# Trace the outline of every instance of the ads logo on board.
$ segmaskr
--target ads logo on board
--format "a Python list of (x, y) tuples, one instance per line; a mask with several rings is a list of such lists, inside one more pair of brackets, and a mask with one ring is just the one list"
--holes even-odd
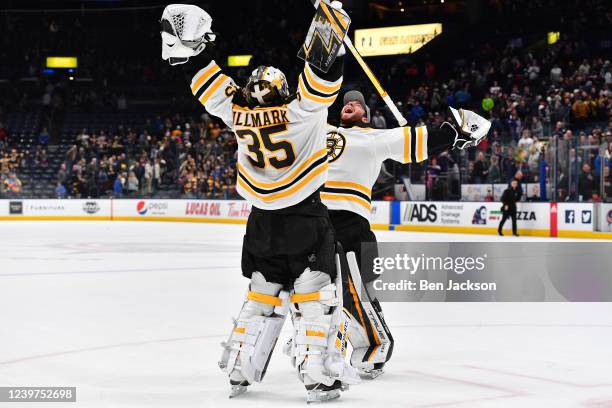
[(435, 204), (407, 204), (406, 210), (404, 214), (403, 221), (408, 222), (412, 222), (416, 221), (421, 222), (428, 222), (435, 223), (438, 218), (437, 212), (437, 208)]
[(95, 201), (88, 201), (83, 204), (83, 211), (88, 214), (92, 215), (100, 211), (100, 205)]

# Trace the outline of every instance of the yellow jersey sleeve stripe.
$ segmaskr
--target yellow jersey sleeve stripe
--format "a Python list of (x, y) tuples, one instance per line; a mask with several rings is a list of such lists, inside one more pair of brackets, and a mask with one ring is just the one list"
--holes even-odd
[(248, 181), (257, 187), (264, 188), (266, 189), (279, 187), (283, 185), (287, 184), (300, 175), (301, 172), (315, 161), (319, 159), (323, 156), (327, 156), (327, 149), (325, 148), (316, 152), (305, 161), (289, 175), (281, 180), (274, 182), (259, 182), (254, 179), (244, 168), (240, 163), (236, 163), (241, 174), (243, 174)]
[(202, 75), (201, 75), (195, 80), (191, 86), (192, 93), (195, 94), (200, 86), (204, 83), (214, 74), (218, 71), (220, 71), (220, 70), (219, 66), (215, 63), (213, 63), (209, 68), (204, 71)]
[(410, 128), (406, 126), (406, 127), (403, 128), (404, 140), (404, 163), (410, 163), (411, 153), (411, 143)]
[(300, 93), (302, 96), (307, 98), (315, 102), (320, 103), (333, 103), (336, 97), (336, 95), (324, 98), (316, 95), (314, 95), (307, 91), (307, 90), (303, 83), (302, 77), (300, 76), (298, 83), (299, 85)]
[(342, 83), (340, 82), (333, 85), (327, 85), (317, 80), (308, 63), (305, 66), (304, 72), (309, 85), (314, 89), (320, 92), (325, 93), (331, 94), (337, 92), (341, 87)]
[(360, 184), (354, 182), (338, 181), (337, 181), (330, 180), (326, 181), (325, 186), (330, 187), (345, 187), (352, 188), (356, 190), (360, 191), (369, 196), (371, 196), (371, 189), (367, 188), (367, 187)]
[(238, 179), (239, 184), (244, 188), (251, 194), (265, 202), (269, 202), (286, 197), (300, 190), (303, 186), (307, 184), (315, 177), (324, 172), (328, 170), (328, 164), (326, 161), (324, 164), (318, 167), (308, 174), (304, 179), (299, 182), (294, 186), (284, 191), (272, 194), (264, 195), (260, 194), (256, 192), (247, 184), (239, 178)]
[(423, 125), (422, 129), (422, 133), (421, 148), (420, 153), (421, 151), (421, 156), (420, 161), (422, 161), (426, 160), (428, 156), (427, 152), (428, 140), (428, 136), (427, 127)]
[(203, 104), (205, 104), (211, 95), (220, 87), (222, 83), (229, 79), (227, 76), (222, 74), (214, 81), (202, 96), (199, 100)]
[(416, 144), (416, 158), (417, 162), (420, 162), (424, 160), (423, 153), (423, 126), (420, 126), (416, 128), (417, 133)]
[(363, 199), (353, 195), (347, 195), (331, 194), (322, 192), (320, 195), (322, 200), (335, 200), (342, 201), (342, 200), (354, 202), (364, 207), (369, 211), (371, 211), (371, 204)]

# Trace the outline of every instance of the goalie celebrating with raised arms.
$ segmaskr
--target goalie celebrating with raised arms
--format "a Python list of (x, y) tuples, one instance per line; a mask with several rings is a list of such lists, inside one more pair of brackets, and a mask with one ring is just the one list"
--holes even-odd
[[(287, 314), (291, 311), (294, 328), (291, 356), (299, 378), (306, 386), (308, 402), (337, 398), (347, 385), (359, 382), (358, 374), (344, 360), (346, 329), (342, 321), (342, 288), (331, 222), (319, 192), (327, 178), (328, 165), (325, 133), (328, 107), (333, 103), (341, 87), (344, 49), (340, 44), (335, 60), (326, 73), (307, 63), (299, 77), (297, 93), (291, 93), (285, 76), (280, 70), (270, 66), (261, 66), (253, 71), (244, 87), (239, 87), (218, 65), (201, 54), (215, 37), (211, 30), (212, 19), (204, 10), (192, 5), (168, 5), (162, 15), (162, 57), (172, 65), (182, 65), (191, 75), (191, 91), (208, 112), (220, 118), (236, 135), (238, 143), (238, 170), (237, 191), (254, 206), (247, 223), (242, 256), (242, 274), (251, 280), (244, 302), (223, 350), (220, 366), (229, 376), (232, 398), (242, 393), (251, 385), (262, 380)], [(322, 2), (320, 8), (331, 21), (317, 21), (317, 29), (328, 29), (340, 39), (346, 33), (350, 20), (339, 4), (328, 5)]]
[(393, 348), (393, 337), (384, 319), (380, 305), (371, 285), (376, 276), (373, 272), (373, 261), (378, 255), (375, 236), (370, 227), (371, 203), (371, 189), (377, 178), (384, 160), (390, 159), (403, 163), (416, 163), (424, 161), (430, 156), (450, 148), (466, 148), (475, 146), (486, 137), (491, 125), (488, 120), (468, 110), (449, 108), (450, 120), (439, 126), (398, 127), (393, 129), (375, 129), (371, 127), (369, 109), (362, 94), (355, 89), (344, 94), (344, 104), (340, 116), (341, 127), (330, 126), (327, 131), (330, 167), (327, 181), (321, 195), (327, 207), (339, 242), (347, 255), (346, 264), (350, 271), (345, 292), (344, 309), (350, 322), (348, 339), (353, 347), (350, 364), (361, 374), (373, 378), (382, 374), (385, 363), (390, 359)]

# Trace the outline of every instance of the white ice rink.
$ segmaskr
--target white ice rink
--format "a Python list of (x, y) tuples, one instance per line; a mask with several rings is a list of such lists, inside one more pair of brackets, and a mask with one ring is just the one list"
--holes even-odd
[[(227, 379), (217, 366), (221, 343), (231, 328), (230, 317), (237, 315), (248, 281), (240, 276), (240, 250), (244, 225), (183, 223), (59, 222), (0, 222), (0, 386), (77, 386), (77, 403), (56, 404), (52, 407), (305, 407), (305, 393), (286, 357), (277, 348), (264, 383), (252, 386), (248, 394), (229, 401)], [(357, 385), (327, 406), (369, 407), (612, 407), (612, 305), (597, 303), (387, 303), (383, 306), (397, 345), (383, 377)], [(379, 240), (419, 241), (477, 240), (490, 241), (495, 237), (391, 232), (379, 232)], [(42, 406), (22, 402), (15, 407)], [(281, 339), (289, 337), (288, 324)]]

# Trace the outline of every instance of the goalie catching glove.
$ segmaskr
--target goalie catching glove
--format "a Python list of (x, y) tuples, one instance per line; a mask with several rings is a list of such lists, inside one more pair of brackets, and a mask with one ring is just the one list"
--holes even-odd
[(180, 4), (171, 4), (164, 9), (161, 20), (162, 59), (169, 61), (170, 65), (174, 65), (186, 63), (190, 57), (196, 56), (202, 52), (205, 48), (207, 43), (214, 41), (215, 35), (211, 30), (212, 18), (208, 13), (199, 7), (194, 5)]
[(450, 107), (449, 108), (451, 112), (454, 126), (453, 127), (456, 132), (456, 136), (453, 146), (454, 148), (463, 149), (476, 146), (486, 137), (491, 126), (491, 122), (479, 115), (469, 110), (463, 109), (457, 109)]

